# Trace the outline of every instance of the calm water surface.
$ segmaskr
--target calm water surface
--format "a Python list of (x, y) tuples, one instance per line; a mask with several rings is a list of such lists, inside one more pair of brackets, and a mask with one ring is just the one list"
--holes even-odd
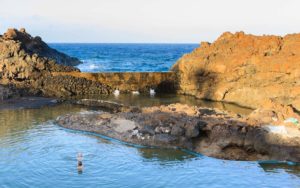
[(232, 112), (237, 113), (242, 115), (246, 115), (252, 112), (254, 110), (249, 108), (239, 106), (234, 104), (221, 102), (216, 102), (204, 100), (196, 99), (196, 98), (192, 96), (172, 94), (156, 94), (155, 96), (151, 96), (148, 94), (133, 95), (131, 94), (121, 94), (118, 96), (111, 95), (89, 96), (84, 97), (86, 98), (90, 98), (104, 100), (117, 102), (126, 105), (132, 106), (147, 107), (152, 106), (167, 105), (176, 103), (185, 104), (191, 106), (199, 106), (209, 108), (217, 108), (224, 111)]
[[(0, 187), (93, 187), (174, 187), (267, 187), (300, 187), (300, 171), (299, 166), (291, 166), (284, 164), (261, 164), (254, 162), (226, 161), (189, 153), (178, 150), (171, 150), (153, 149), (128, 146), (113, 140), (106, 140), (100, 137), (67, 130), (56, 126), (52, 121), (58, 116), (70, 112), (78, 112), (86, 109), (77, 106), (65, 105), (52, 106), (38, 109), (0, 110)], [(83, 152), (85, 167), (83, 173), (78, 173), (76, 167), (76, 152)]]

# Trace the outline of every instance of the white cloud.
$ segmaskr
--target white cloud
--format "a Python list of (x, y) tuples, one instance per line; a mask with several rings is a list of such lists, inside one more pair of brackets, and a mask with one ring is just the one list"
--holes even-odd
[(63, 0), (0, 0), (0, 31), (3, 32), (9, 27), (26, 27), (28, 31), (34, 35), (41, 35), (46, 41), (53, 42), (190, 42), (211, 41), (215, 39), (224, 31), (231, 31), (233, 32), (243, 30), (248, 33), (259, 34), (275, 34), (282, 35), (300, 31), (300, 11), (298, 11), (300, 4), (300, 0), (189, 0)]

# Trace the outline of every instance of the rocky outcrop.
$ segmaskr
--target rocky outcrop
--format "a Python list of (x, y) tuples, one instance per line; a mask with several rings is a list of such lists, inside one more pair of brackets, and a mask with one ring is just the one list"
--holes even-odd
[[(62, 116), (58, 117), (56, 121), (60, 126), (71, 129), (93, 132), (131, 143), (148, 146), (155, 146), (167, 148), (174, 148), (179, 147), (195, 151), (209, 156), (226, 159), (243, 160), (285, 160), (289, 161), (300, 162), (300, 131), (298, 127), (294, 126), (288, 128), (285, 134), (272, 131), (273, 126), (271, 128), (259, 123), (255, 125), (248, 123), (249, 118), (240, 116), (235, 114), (231, 114), (215, 109), (192, 107), (186, 105), (174, 104), (167, 106), (140, 108), (127, 108), (113, 104), (113, 109), (117, 109), (118, 113), (111, 113), (100, 111), (89, 111)], [(109, 105), (102, 101), (93, 103), (89, 100), (78, 103), (86, 105), (92, 104), (92, 106), (104, 106)]]
[(17, 88), (26, 89), (34, 95), (40, 94), (39, 95), (55, 97), (64, 97), (64, 98), (81, 95), (106, 94), (111, 92), (111, 88), (105, 84), (81, 78), (65, 75), (53, 76), (51, 72), (79, 72), (79, 69), (72, 66), (66, 66), (69, 65), (76, 65), (80, 63), (78, 59), (70, 57), (51, 48), (38, 37), (33, 37), (26, 33), (25, 29), (15, 30), (17, 29), (10, 29), (2, 36), (0, 36), (0, 84), (6, 85), (13, 84)]
[(173, 66), (171, 70), (176, 71), (179, 78), (179, 93), (193, 95), (199, 98), (220, 101), (231, 102), (254, 108), (261, 107), (265, 100), (270, 99), (283, 104), (292, 105), (299, 110), (300, 108), (300, 68), (300, 34), (291, 34), (283, 37), (277, 36), (257, 36), (244, 34), (242, 31), (234, 34), (230, 33), (224, 33), (212, 44), (204, 42), (191, 53), (185, 55)]
[(14, 29), (10, 29), (0, 37), (0, 84), (6, 85), (13, 84), (18, 88), (27, 89), (34, 95), (38, 94), (43, 96), (69, 98), (74, 97), (82, 98), (87, 96), (92, 97), (111, 93), (113, 89), (118, 89), (123, 93), (135, 91), (144, 92), (148, 93), (150, 88), (155, 89), (156, 92), (167, 93), (176, 92), (176, 76), (173, 72), (155, 73), (148, 72), (142, 73), (82, 73), (76, 68), (70, 65), (76, 65), (80, 63), (78, 59), (70, 57), (51, 48), (38, 37), (32, 37), (23, 29), (18, 30)]
[(24, 28), (21, 28), (19, 31), (15, 29), (8, 29), (6, 33), (3, 34), (1, 42), (5, 44), (1, 44), (0, 57), (10, 57), (14, 55), (14, 53), (26, 54), (30, 56), (36, 54), (39, 56), (49, 59), (54, 60), (56, 63), (69, 66), (75, 66), (81, 63), (82, 63), (79, 59), (72, 57), (69, 56), (49, 47), (46, 43), (42, 41), (41, 37), (37, 36), (33, 37), (26, 32)]
[(247, 122), (250, 124), (255, 125), (259, 124), (261, 125), (265, 124), (280, 125), (284, 124), (285, 125), (289, 125), (294, 126), (295, 124), (293, 123), (287, 123), (286, 121), (289, 119), (295, 119), (295, 123), (299, 120), (300, 120), (300, 116), (298, 112), (291, 106), (281, 104), (277, 103), (272, 100), (267, 100), (269, 101), (265, 101), (262, 105), (263, 107), (256, 109), (249, 114), (247, 118)]

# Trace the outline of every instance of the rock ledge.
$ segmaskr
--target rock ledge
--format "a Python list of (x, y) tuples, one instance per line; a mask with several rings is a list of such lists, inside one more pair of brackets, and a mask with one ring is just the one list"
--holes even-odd
[(214, 109), (194, 107), (178, 104), (167, 105), (169, 106), (151, 107), (131, 110), (127, 108), (124, 112), (111, 113), (100, 111), (89, 111), (58, 117), (56, 121), (58, 125), (70, 129), (88, 131), (97, 133), (127, 142), (137, 144), (148, 146), (155, 146), (167, 148), (174, 148), (178, 147), (195, 151), (209, 156), (226, 159), (241, 160), (274, 160), (300, 162), (300, 131), (296, 126), (292, 127), (287, 131), (294, 133), (285, 135), (277, 132), (273, 132), (263, 125), (258, 124), (252, 125), (248, 123), (250, 117), (241, 117)]

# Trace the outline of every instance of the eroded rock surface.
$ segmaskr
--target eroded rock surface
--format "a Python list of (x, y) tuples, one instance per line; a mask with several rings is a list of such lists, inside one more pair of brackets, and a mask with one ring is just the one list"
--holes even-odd
[(249, 35), (239, 32), (234, 34), (226, 32), (222, 35), (212, 44), (204, 42), (191, 53), (185, 55), (173, 66), (171, 70), (176, 71), (179, 77), (179, 93), (189, 94), (201, 98), (219, 101), (224, 101), (237, 103), (244, 106), (255, 108), (261, 107), (263, 102), (267, 99), (273, 99), (280, 103), (287, 105), (292, 104), (295, 108), (300, 109), (300, 68), (300, 34), (291, 34), (283, 37), (277, 36), (259, 36)]
[(0, 85), (0, 102), (7, 99), (19, 97), (26, 94), (26, 91), (19, 90), (14, 87), (13, 85), (9, 85), (5, 86), (6, 85)]
[(51, 74), (54, 72), (80, 72), (76, 67), (66, 65), (76, 65), (80, 63), (78, 59), (70, 57), (51, 48), (38, 37), (33, 37), (26, 32), (25, 29), (15, 30), (17, 29), (10, 29), (0, 37), (0, 84), (6, 85), (13, 84), (17, 88), (28, 89), (32, 94), (36, 94), (53, 97), (61, 97), (68, 98), (66, 97), (97, 94), (106, 94), (111, 92), (111, 88), (104, 84), (82, 78), (66, 75), (61, 75), (55, 76)]
[(20, 53), (26, 55), (24, 54), (31, 56), (34, 54), (36, 54), (42, 57), (50, 59), (55, 60), (56, 63), (69, 66), (75, 66), (81, 63), (83, 63), (76, 58), (67, 55), (49, 47), (46, 43), (42, 41), (42, 38), (38, 36), (34, 37), (28, 34), (24, 28), (19, 29), (21, 30), (12, 29), (8, 29), (6, 33), (3, 34), (1, 42), (3, 42), (2, 46), (1, 44), (0, 56), (5, 57), (11, 57), (15, 55), (14, 53)]
[(63, 127), (77, 130), (81, 130), (99, 133), (114, 138), (131, 143), (149, 146), (156, 146), (170, 148), (179, 147), (189, 149), (210, 156), (219, 158), (239, 160), (265, 160), (269, 159), (276, 160), (284, 160), (300, 162), (300, 132), (297, 126), (292, 127), (293, 135), (285, 135), (276, 133), (271, 131), (264, 126), (259, 124), (255, 125), (248, 123), (249, 118), (213, 109), (196, 107), (178, 104), (174, 104), (166, 106), (142, 108), (138, 110), (134, 108), (116, 113), (111, 113), (100, 111), (92, 111), (70, 114), (64, 116), (58, 117), (56, 122)]

